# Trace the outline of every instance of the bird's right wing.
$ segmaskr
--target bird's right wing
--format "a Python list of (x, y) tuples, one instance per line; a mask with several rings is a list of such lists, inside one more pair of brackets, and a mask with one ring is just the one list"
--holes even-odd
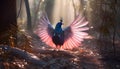
[(69, 27), (68, 25), (68, 27), (64, 29), (64, 43), (62, 47), (60, 48), (65, 49), (73, 49), (73, 48), (83, 45), (80, 43), (84, 40), (82, 39), (86, 39), (84, 38), (88, 36), (88, 33), (84, 32), (85, 31), (89, 29), (89, 28), (85, 26), (88, 24), (88, 21), (85, 20), (85, 18), (79, 15), (70, 25)]
[(41, 17), (38, 24), (37, 29), (33, 32), (36, 34), (40, 37), (42, 41), (46, 43), (47, 45), (52, 47), (55, 48), (56, 48), (56, 47), (52, 40), (52, 37), (54, 30), (46, 14), (44, 12), (41, 16)]

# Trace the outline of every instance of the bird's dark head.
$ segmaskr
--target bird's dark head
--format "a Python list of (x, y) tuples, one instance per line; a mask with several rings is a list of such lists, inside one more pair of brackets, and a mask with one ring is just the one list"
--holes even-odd
[(55, 32), (58, 33), (64, 32), (62, 30), (62, 29), (61, 25), (62, 27), (63, 24), (61, 19), (60, 22), (57, 23), (55, 28)]
[(57, 23), (56, 27), (61, 27), (62, 24), (63, 26), (62, 20), (61, 18), (60, 22)]

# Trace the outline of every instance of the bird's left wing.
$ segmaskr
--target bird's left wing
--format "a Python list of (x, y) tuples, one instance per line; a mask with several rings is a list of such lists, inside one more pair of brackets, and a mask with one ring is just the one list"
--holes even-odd
[(52, 37), (54, 30), (46, 14), (42, 14), (38, 24), (37, 29), (33, 32), (36, 34), (40, 37), (42, 41), (46, 43), (48, 45), (54, 48), (56, 47), (52, 40)]
[(72, 49), (76, 47), (81, 46), (81, 43), (86, 36), (87, 36), (89, 35), (85, 32), (83, 32), (89, 29), (88, 27), (84, 27), (88, 24), (88, 21), (85, 20), (85, 18), (79, 15), (70, 25), (69, 27), (68, 25), (68, 27), (64, 29), (64, 43), (62, 47), (60, 48), (65, 49)]

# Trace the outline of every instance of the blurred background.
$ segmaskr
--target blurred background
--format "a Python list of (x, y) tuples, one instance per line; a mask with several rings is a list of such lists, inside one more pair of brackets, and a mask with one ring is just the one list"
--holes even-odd
[[(79, 51), (79, 53), (72, 53), (77, 56), (76, 57), (80, 58), (84, 56), (82, 55), (91, 55), (93, 58), (93, 60), (91, 60), (88, 56), (83, 58), (90, 59), (90, 63), (86, 63), (86, 61), (81, 62), (80, 69), (100, 69), (98, 68), (105, 69), (119, 69), (120, 67), (120, 54), (119, 56), (120, 52), (120, 0), (2, 0), (0, 2), (0, 9), (1, 7), (0, 16), (0, 45), (3, 46), (9, 46), (13, 48), (19, 48), (26, 51), (34, 54), (35, 55), (39, 53), (34, 53), (34, 48), (42, 48), (42, 50), (45, 46), (47, 49), (47, 46), (43, 43), (39, 39), (33, 32), (38, 24), (42, 12), (46, 12), (50, 21), (53, 26), (55, 26), (58, 21), (62, 18), (63, 19), (64, 27), (68, 26), (76, 17), (79, 14), (85, 17), (88, 21), (89, 22), (88, 26), (90, 29), (91, 30), (87, 31), (91, 37), (91, 38), (84, 41), (83, 43), (83, 47), (80, 47), (80, 51), (79, 50), (75, 50), (75, 51)], [(7, 53), (1, 54), (0, 52), (0, 66), (7, 66), (5, 63), (7, 62), (10, 63), (6, 60), (7, 58), (12, 56), (6, 56), (6, 58), (5, 60), (3, 59), (5, 56), (2, 56), (6, 54)], [(80, 62), (75, 62), (79, 69), (79, 66)], [(81, 50), (84, 50), (84, 54), (82, 53), (81, 52)], [(26, 8), (26, 5), (29, 6), (29, 9)], [(72, 61), (71, 60), (71, 64), (74, 65), (75, 65)], [(44, 54), (47, 58), (49, 56), (45, 54)], [(25, 68), (29, 68), (29, 64), (28, 67), (23, 67)], [(31, 13), (27, 15), (26, 14), (30, 12)], [(80, 56), (77, 54), (82, 54)], [(26, 2), (28, 1), (28, 5)], [(1, 62), (6, 62), (4, 63), (4, 64)], [(13, 67), (14, 69), (14, 65), (13, 63)], [(87, 67), (84, 65), (88, 65)], [(18, 66), (18, 68), (22, 68)], [(74, 66), (73, 65), (73, 69), (74, 69)], [(9, 65), (8, 68), (10, 67)], [(58, 69), (60, 68), (55, 68)]]
[[(39, 21), (40, 17), (40, 16), (42, 12), (46, 12), (48, 16), (50, 21), (53, 25), (53, 26), (56, 25), (57, 21), (58, 23), (61, 18), (62, 18), (64, 23), (65, 23), (65, 26), (72, 22), (77, 15), (82, 14), (80, 15), (84, 14), (85, 16), (86, 12), (85, 14), (87, 2), (86, 1), (74, 0), (64, 0), (66, 1), (62, 0), (51, 0), (53, 1), (49, 0), (29, 0), (30, 6), (30, 10), (32, 18), (32, 23), (33, 29), (36, 24), (38, 19)], [(22, 5), (23, 9), (22, 7), (20, 18), (19, 16), (18, 21), (21, 20), (23, 19), (21, 18), (25, 19), (23, 20), (25, 23), (26, 19), (25, 20), (26, 16), (26, 12), (24, 3), (22, 3)], [(18, 5), (17, 11), (19, 11), (20, 3), (20, 1), (18, 1), (17, 7)]]

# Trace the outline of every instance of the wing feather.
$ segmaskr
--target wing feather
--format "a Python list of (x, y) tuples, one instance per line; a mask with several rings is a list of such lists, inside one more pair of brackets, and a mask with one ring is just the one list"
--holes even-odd
[(42, 41), (46, 43), (48, 45), (54, 48), (56, 48), (55, 44), (53, 43), (52, 38), (53, 32), (54, 30), (46, 14), (42, 14), (40, 19), (36, 30), (34, 31), (35, 33), (36, 34), (40, 37)]
[(88, 37), (88, 33), (84, 32), (85, 31), (89, 29), (89, 28), (85, 26), (88, 24), (88, 21), (85, 20), (85, 18), (79, 15), (70, 25), (69, 27), (68, 25), (68, 27), (64, 29), (64, 41), (65, 41), (61, 48), (64, 49), (74, 49), (72, 48), (77, 47), (83, 45), (81, 43), (84, 39), (87, 35)]

